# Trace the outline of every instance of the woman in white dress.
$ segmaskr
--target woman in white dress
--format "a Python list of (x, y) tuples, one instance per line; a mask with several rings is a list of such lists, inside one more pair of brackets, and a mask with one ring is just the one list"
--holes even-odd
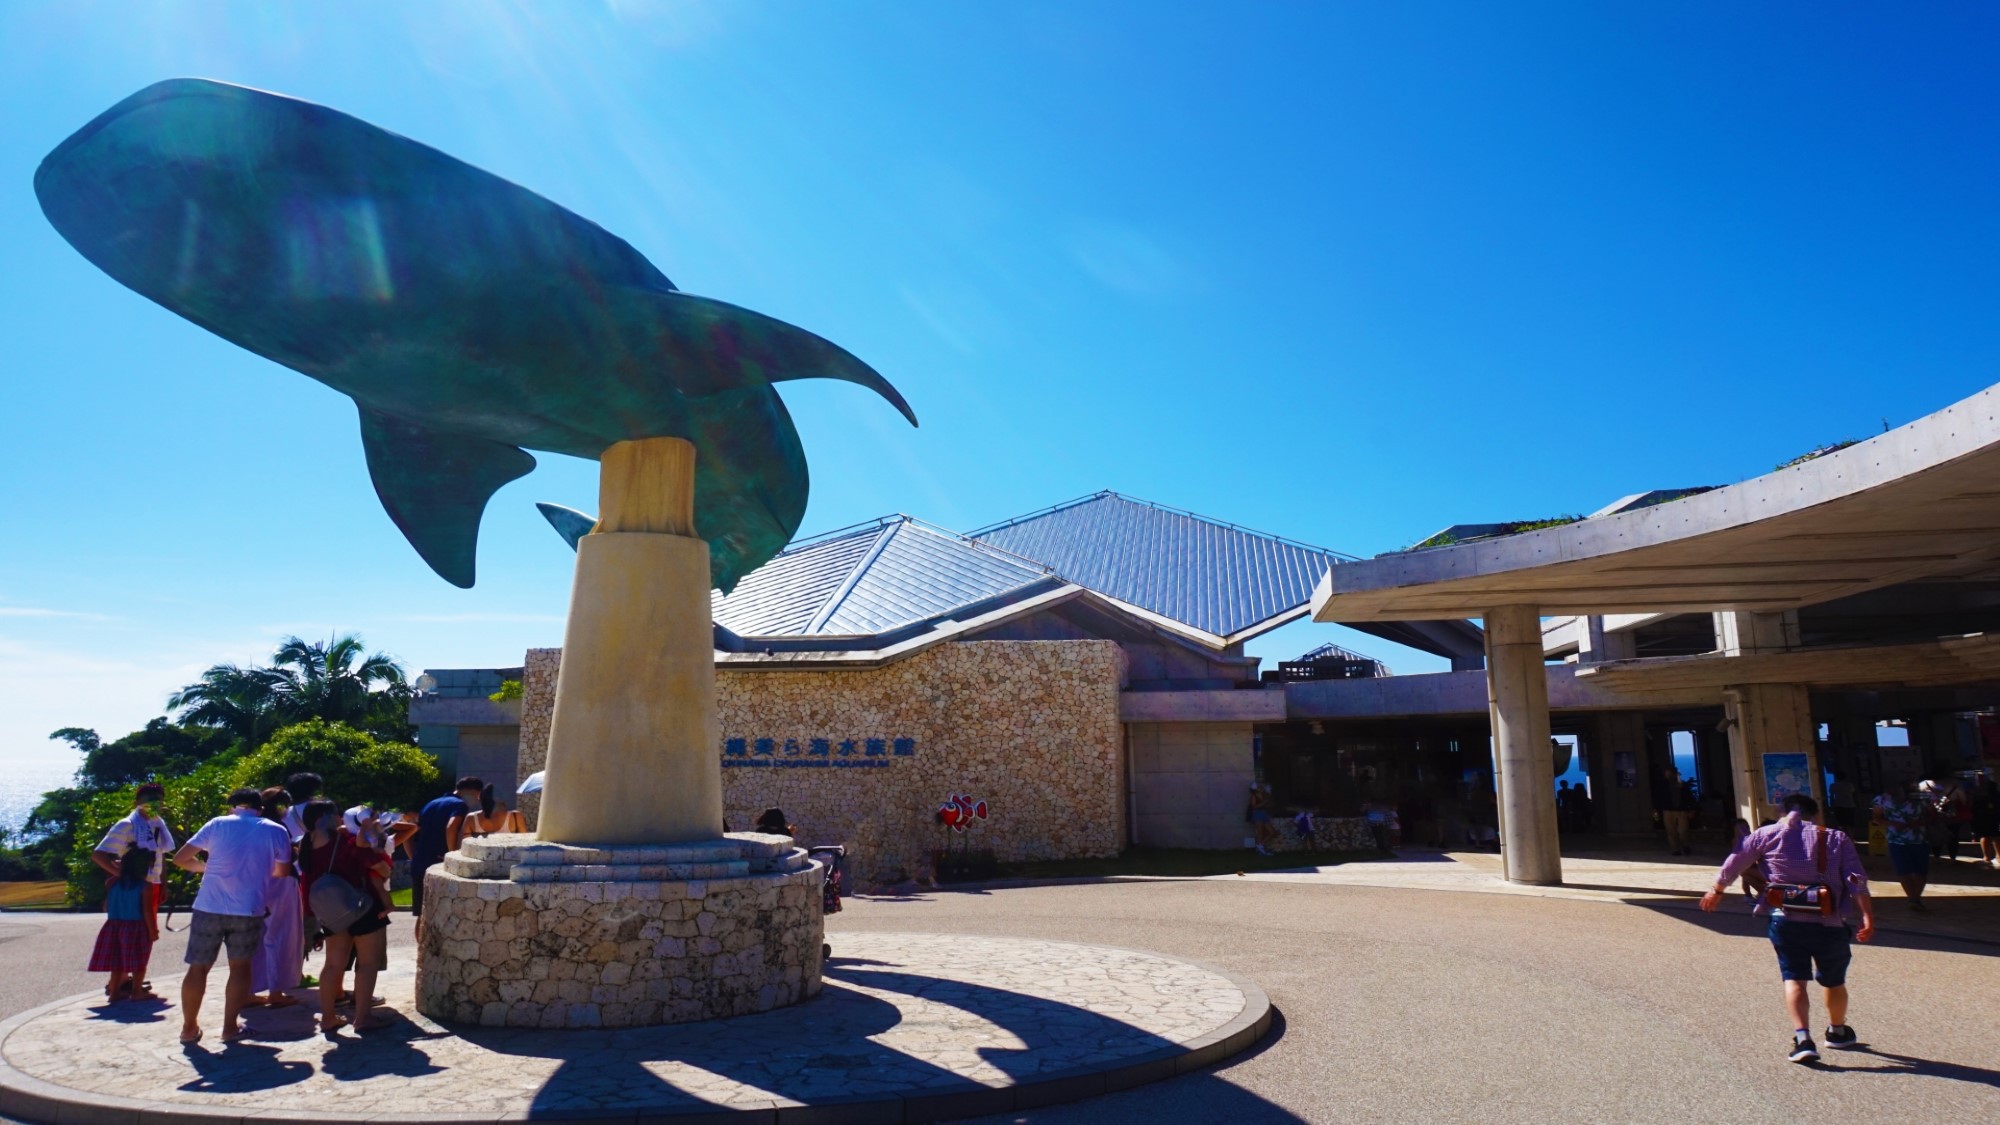
[[(299, 1001), (288, 993), (302, 984), (305, 951), (303, 927), (303, 906), (296, 862), (284, 875), (269, 877), (266, 892), (267, 917), (261, 945), (253, 961), (251, 1005), (263, 1005), (276, 1008), (293, 1006)], [(282, 824), (292, 800), (288, 792), (279, 786), (262, 790), (263, 813), (265, 818)]]

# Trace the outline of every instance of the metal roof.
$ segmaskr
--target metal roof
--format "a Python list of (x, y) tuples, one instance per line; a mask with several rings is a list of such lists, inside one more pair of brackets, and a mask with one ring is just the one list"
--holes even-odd
[(715, 622), (740, 636), (848, 636), (881, 634), (1046, 583), (1052, 578), (1046, 567), (900, 514), (795, 544), (744, 578), (731, 595), (711, 592)]
[(1353, 561), (1353, 557), (1106, 491), (970, 533), (972, 538), (1046, 565), (1065, 579), (1109, 597), (1222, 638), (1237, 639), (1280, 623), (1306, 607), (1319, 580), (1334, 564)]

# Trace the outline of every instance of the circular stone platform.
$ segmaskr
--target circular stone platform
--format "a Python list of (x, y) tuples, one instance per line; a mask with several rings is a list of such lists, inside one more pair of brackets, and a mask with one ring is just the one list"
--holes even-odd
[(743, 1016), (795, 1004), (819, 993), (823, 933), (822, 868), (787, 836), (737, 832), (718, 839), (667, 845), (572, 846), (506, 833), (470, 839), (428, 872), (415, 992), (418, 1011), (435, 1019), (490, 1027), (625, 1028)]
[(758, 1116), (764, 1121), (928, 1121), (1023, 1109), (1111, 1092), (1203, 1067), (1251, 1046), (1269, 1029), (1270, 1005), (1255, 985), (1201, 965), (1146, 952), (1026, 939), (903, 933), (838, 933), (821, 996), (796, 1007), (707, 1023), (620, 1030), (450, 1029), (416, 1013), (408, 960), (392, 966), (379, 985), (391, 1023), (364, 1036), (345, 1031), (331, 1041), (313, 1032), (312, 1003), (246, 1015), (244, 1042), (219, 1044), (219, 971), (204, 1009), (205, 1041), (185, 1051), (176, 1041), (178, 1013), (158, 1004), (106, 1006), (97, 994), (58, 1002), (0, 1023), (0, 1115), (64, 1125), (165, 1125), (176, 1122), (324, 1125), (331, 1119), (453, 1123)]

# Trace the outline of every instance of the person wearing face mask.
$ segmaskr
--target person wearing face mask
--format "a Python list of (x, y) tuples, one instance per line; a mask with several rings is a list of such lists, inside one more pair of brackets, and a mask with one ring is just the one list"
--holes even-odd
[[(112, 826), (92, 853), (92, 862), (107, 875), (107, 885), (118, 880), (123, 855), (135, 848), (152, 854), (140, 902), (141, 917), (150, 933), (157, 935), (165, 856), (175, 850), (176, 840), (157, 810), (164, 797), (163, 786), (151, 782), (139, 785), (135, 792), (133, 811)], [(142, 972), (130, 976), (123, 984), (124, 994), (136, 999), (153, 997), (155, 993)]]

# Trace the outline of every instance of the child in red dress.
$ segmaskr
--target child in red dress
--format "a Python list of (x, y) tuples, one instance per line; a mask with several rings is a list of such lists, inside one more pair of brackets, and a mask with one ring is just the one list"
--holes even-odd
[(119, 860), (119, 873), (108, 888), (106, 908), (107, 919), (101, 928), (87, 970), (110, 973), (106, 998), (114, 1002), (121, 998), (127, 981), (143, 981), (157, 934), (151, 930), (144, 908), (147, 880), (153, 858), (153, 853), (135, 846), (127, 849)]

